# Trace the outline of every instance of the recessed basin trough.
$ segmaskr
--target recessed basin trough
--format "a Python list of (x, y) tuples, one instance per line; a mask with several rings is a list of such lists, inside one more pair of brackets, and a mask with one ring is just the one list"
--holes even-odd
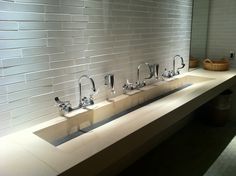
[(34, 134), (45, 140), (54, 146), (58, 146), (70, 140), (86, 133), (109, 122), (147, 105), (160, 99), (176, 92), (184, 89), (194, 84), (207, 81), (213, 80), (212, 78), (193, 76), (188, 75), (183, 77), (171, 79), (167, 81), (158, 82), (152, 85), (144, 87), (141, 90), (130, 92), (126, 95), (122, 95), (115, 98), (108, 102), (99, 103), (98, 105), (93, 105), (92, 107), (88, 107), (88, 109), (81, 109), (73, 113), (68, 115), (68, 118), (63, 121), (58, 123), (34, 132)]

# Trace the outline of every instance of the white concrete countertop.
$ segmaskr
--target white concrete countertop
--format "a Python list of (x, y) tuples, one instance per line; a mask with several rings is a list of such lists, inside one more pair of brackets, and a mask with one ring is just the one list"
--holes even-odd
[[(213, 78), (214, 79), (208, 81), (197, 83), (154, 102), (110, 122), (93, 130), (56, 147), (47, 142), (34, 134), (35, 131), (46, 127), (66, 119), (59, 117), (52, 120), (13, 134), (0, 138), (0, 175), (7, 176), (39, 176), (51, 176), (58, 175), (75, 166), (78, 166), (81, 162), (85, 161), (103, 150), (116, 145), (115, 143), (125, 139), (131, 135), (135, 136), (136, 132), (144, 130), (145, 138), (135, 142), (136, 144), (141, 143), (157, 133), (180, 119), (224, 90), (231, 87), (236, 81), (236, 69), (232, 69), (228, 71), (220, 72), (207, 71), (202, 69), (198, 69), (181, 75), (179, 76), (189, 75)], [(144, 129), (150, 124), (160, 125), (155, 132)], [(94, 175), (92, 167), (91, 170), (85, 175)], [(113, 161), (107, 161), (108, 164)], [(122, 154), (122, 147), (120, 152)], [(126, 150), (124, 145), (124, 151)]]

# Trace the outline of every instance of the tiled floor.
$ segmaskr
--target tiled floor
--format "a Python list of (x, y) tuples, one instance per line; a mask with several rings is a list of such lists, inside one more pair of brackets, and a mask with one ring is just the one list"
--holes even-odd
[(188, 125), (146, 155), (121, 173), (120, 176), (140, 175), (151, 176), (199, 176), (203, 175), (229, 143), (236, 133), (236, 123), (232, 122), (227, 123), (224, 127), (215, 127), (207, 125), (203, 123), (198, 120), (194, 120)]

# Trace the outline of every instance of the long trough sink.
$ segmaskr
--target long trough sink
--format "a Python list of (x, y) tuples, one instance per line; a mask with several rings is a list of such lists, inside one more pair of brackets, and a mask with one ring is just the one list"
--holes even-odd
[(114, 99), (114, 101), (106, 103), (101, 107), (97, 107), (86, 110), (82, 110), (83, 112), (72, 116), (66, 120), (61, 122), (37, 131), (33, 133), (55, 146), (58, 146), (73, 139), (93, 130), (109, 122), (134, 111), (142, 107), (154, 102), (167, 96), (191, 86), (191, 85), (202, 82), (212, 80), (212, 78), (193, 76), (185, 76), (185, 77), (173, 79), (168, 81), (163, 82), (154, 84), (139, 91), (126, 95), (121, 98)]

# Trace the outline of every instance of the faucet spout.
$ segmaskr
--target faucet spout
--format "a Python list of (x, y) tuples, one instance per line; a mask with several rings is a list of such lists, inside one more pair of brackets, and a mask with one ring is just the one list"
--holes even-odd
[(79, 79), (78, 84), (79, 82), (79, 91), (80, 95), (79, 102), (79, 107), (86, 107), (88, 105), (94, 104), (92, 97), (93, 93), (91, 96), (90, 94), (90, 98), (84, 97), (82, 99), (82, 85), (81, 83), (82, 79), (86, 78), (86, 79), (90, 80), (92, 86), (92, 90), (95, 94), (96, 90), (96, 87), (93, 79), (90, 77), (86, 75), (82, 75)]

